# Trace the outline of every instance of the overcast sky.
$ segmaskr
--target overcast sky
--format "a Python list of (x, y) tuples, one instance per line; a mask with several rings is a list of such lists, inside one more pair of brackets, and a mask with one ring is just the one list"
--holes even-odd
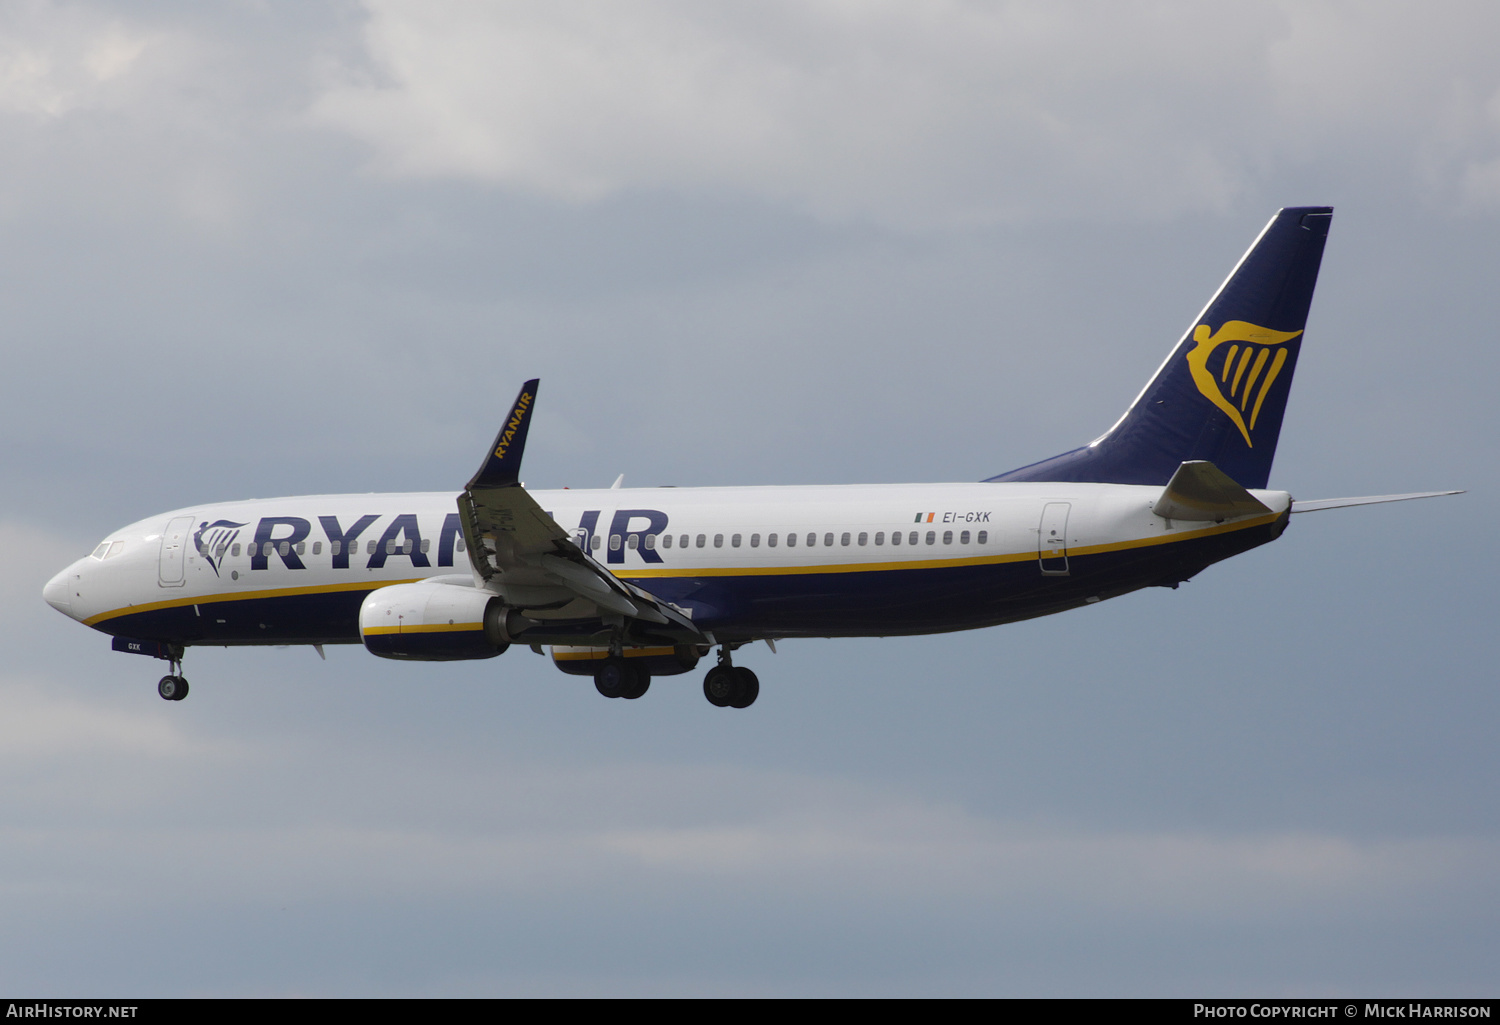
[[(1500, 797), (1494, 581), (1500, 236), (1500, 8), (1483, 2), (997, 3), (809, 0), (481, 3), (476, 0), (13, 2), (0, 5), (0, 311), (4, 563), (0, 588), (0, 992), (46, 995), (1494, 995), (1500, 954)], [(1271, 485), (1306, 498), (1467, 487), (1458, 498), (1298, 517), (1279, 542), (1210, 569), (1193, 582), (1030, 623), (934, 638), (791, 642), (741, 653), (763, 682), (752, 710), (712, 709), (693, 675), (659, 680), (641, 702), (612, 702), (523, 649), (471, 664), (390, 664), (355, 648), (190, 651), (187, 702), (156, 697), (160, 663), (124, 654), (41, 603), (44, 581), (121, 524), (189, 504), (284, 493), (458, 489), (474, 469), (521, 380), (542, 377), (525, 478), (534, 487), (865, 482), (978, 480), (1089, 441), (1113, 422), (1276, 208), (1309, 203), (1337, 207)]]

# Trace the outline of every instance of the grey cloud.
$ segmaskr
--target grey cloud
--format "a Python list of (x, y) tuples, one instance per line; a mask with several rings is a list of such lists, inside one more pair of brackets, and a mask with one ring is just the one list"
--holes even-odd
[[(866, 219), (890, 226), (956, 226), (1074, 216), (1144, 217), (1174, 211), (1221, 211), (1279, 171), (1314, 160), (1367, 160), (1378, 153), (1392, 172), (1424, 178), (1432, 201), (1482, 200), (1499, 127), (1488, 109), (1500, 85), (1484, 46), (1494, 16), (1482, 5), (1451, 5), (1432, 15), (1397, 4), (1191, 5), (999, 4), (763, 4), (709, 8), (664, 0), (642, 6), (370, 2), (365, 37), (368, 60), (348, 68), (312, 105), (314, 120), (368, 142), (384, 172), (401, 177), (462, 178), (581, 203), (628, 190), (682, 190), (758, 196), (831, 219)], [(1415, 151), (1390, 152), (1392, 131), (1422, 138)]]

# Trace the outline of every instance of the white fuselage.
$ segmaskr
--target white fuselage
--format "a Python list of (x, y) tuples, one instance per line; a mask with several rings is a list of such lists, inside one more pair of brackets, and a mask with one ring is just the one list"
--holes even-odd
[[(1291, 500), (1285, 492), (1254, 491), (1271, 512), (1221, 523), (1165, 520), (1151, 511), (1161, 488), (1104, 484), (963, 483), (939, 484), (538, 491), (534, 499), (604, 568), (714, 622), (722, 633), (771, 636), (937, 632), (1026, 618), (1151, 584), (1152, 562), (1283, 521)], [(116, 531), (47, 585), (46, 601), (75, 619), (110, 633), (197, 643), (282, 643), (358, 641), (357, 624), (315, 629), (234, 621), (236, 611), (269, 608), (286, 599), (347, 595), (351, 600), (383, 586), (445, 575), (474, 575), (457, 524), (455, 492), (308, 496), (215, 503), (161, 513)], [(932, 590), (944, 580), (961, 581), (959, 604), (948, 606)], [(1190, 558), (1204, 565), (1234, 552), (1205, 548)], [(1235, 546), (1236, 552), (1275, 535)]]

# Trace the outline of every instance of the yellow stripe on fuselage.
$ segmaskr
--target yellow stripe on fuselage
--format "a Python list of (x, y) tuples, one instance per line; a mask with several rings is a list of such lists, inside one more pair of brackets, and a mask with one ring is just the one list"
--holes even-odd
[(261, 590), (185, 597), (131, 606), (98, 614), (83, 621), (85, 625), (91, 626), (109, 619), (138, 613), (196, 605), (269, 598), (276, 598), (312, 594), (334, 593), (361, 590), (372, 590), (390, 585), (420, 582), (423, 578), (371, 581)]
[[(615, 576), (629, 579), (716, 576), (770, 576), (849, 573), (946, 568), (1024, 562), (1039, 559), (1037, 551), (984, 556), (887, 562), (769, 567), (703, 568), (653, 568), (611, 569)], [(1279, 514), (1271, 513), (1251, 519), (1148, 538), (1069, 548), (1065, 555), (1073, 557), (1163, 545), (1260, 526), (1273, 522)]]

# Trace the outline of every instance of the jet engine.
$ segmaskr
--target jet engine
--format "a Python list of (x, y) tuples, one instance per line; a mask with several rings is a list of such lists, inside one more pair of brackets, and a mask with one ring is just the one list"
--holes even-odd
[(492, 658), (508, 649), (510, 636), (506, 629), (506, 617), (512, 613), (495, 594), (475, 588), (466, 578), (454, 581), (433, 580), (382, 587), (371, 593), (362, 604), (359, 617), (360, 633), (367, 650), (380, 657), (405, 660), (440, 661)]

